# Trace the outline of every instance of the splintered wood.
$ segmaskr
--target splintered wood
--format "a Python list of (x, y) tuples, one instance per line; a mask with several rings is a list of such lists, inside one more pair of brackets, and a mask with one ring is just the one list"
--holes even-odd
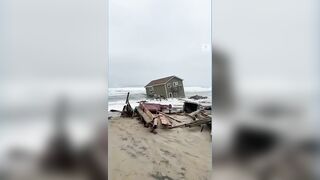
[(172, 123), (163, 115), (159, 115), (158, 118), (159, 118), (162, 125), (168, 126), (172, 126)]
[(136, 109), (146, 124), (153, 124), (154, 129), (155, 128), (159, 125), (170, 126), (173, 124), (163, 115), (159, 114), (160, 115), (155, 115), (150, 112), (148, 108), (142, 103), (140, 103), (139, 107), (136, 108)]
[(140, 102), (139, 106), (137, 107), (136, 107), (135, 111), (144, 123), (146, 127), (150, 127), (152, 128), (151, 132), (156, 133), (155, 129), (159, 127), (173, 128), (182, 127), (204, 126), (205, 125), (211, 127), (211, 117), (203, 110), (199, 110), (189, 113), (171, 114), (167, 114), (163, 112), (159, 111), (154, 112), (154, 111), (151, 112), (148, 108), (153, 108), (153, 110), (154, 110), (157, 104), (148, 104), (144, 102)]
[(145, 123), (146, 124), (147, 124), (151, 123), (153, 119), (151, 118), (144, 112), (143, 111), (141, 108), (142, 107), (137, 107), (136, 109), (138, 113), (141, 117), (142, 119)]

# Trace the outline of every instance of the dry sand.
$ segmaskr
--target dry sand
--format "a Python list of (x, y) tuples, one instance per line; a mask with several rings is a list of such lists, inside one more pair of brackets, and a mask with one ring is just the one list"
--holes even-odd
[(165, 129), (157, 128), (158, 134), (150, 133), (150, 129), (145, 127), (135, 118), (124, 118), (116, 117), (109, 120), (108, 129), (109, 155), (109, 178), (113, 180), (176, 180), (180, 179), (189, 180), (205, 180), (210, 179), (211, 165), (211, 136), (209, 130), (205, 128), (204, 132), (200, 132), (200, 127), (187, 128)]

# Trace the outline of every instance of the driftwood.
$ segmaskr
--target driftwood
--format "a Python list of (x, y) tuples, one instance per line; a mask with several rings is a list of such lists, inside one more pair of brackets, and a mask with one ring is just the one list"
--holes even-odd
[(110, 112), (121, 112), (123, 111), (111, 109)]
[(125, 104), (121, 113), (121, 116), (124, 117), (132, 117), (133, 115), (133, 110), (129, 102), (129, 91), (126, 98), (126, 106)]

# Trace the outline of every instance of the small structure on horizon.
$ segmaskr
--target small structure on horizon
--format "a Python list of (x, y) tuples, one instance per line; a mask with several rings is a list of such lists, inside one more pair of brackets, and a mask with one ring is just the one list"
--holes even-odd
[(176, 76), (171, 76), (163, 78), (154, 80), (150, 82), (145, 86), (146, 90), (146, 93), (148, 97), (152, 97), (156, 98), (160, 97), (163, 98), (184, 98), (185, 96), (184, 88), (183, 83), (183, 79), (180, 78)]

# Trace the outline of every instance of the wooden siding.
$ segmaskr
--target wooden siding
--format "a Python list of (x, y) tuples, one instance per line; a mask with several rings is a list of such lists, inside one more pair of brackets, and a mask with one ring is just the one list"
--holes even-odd
[[(183, 81), (177, 78), (173, 78), (166, 84), (167, 86), (168, 95), (170, 92), (171, 94), (172, 92), (173, 98), (181, 98), (185, 97), (184, 87), (183, 85)], [(176, 85), (174, 85), (174, 81), (175, 82), (179, 83)]]
[(174, 77), (173, 76), (167, 83), (159, 85), (151, 86), (153, 87), (147, 86), (146, 89), (146, 93), (148, 97), (155, 97), (155, 95), (159, 96), (166, 98), (170, 98), (170, 94), (172, 98), (181, 98), (185, 97), (183, 82), (180, 78)]

